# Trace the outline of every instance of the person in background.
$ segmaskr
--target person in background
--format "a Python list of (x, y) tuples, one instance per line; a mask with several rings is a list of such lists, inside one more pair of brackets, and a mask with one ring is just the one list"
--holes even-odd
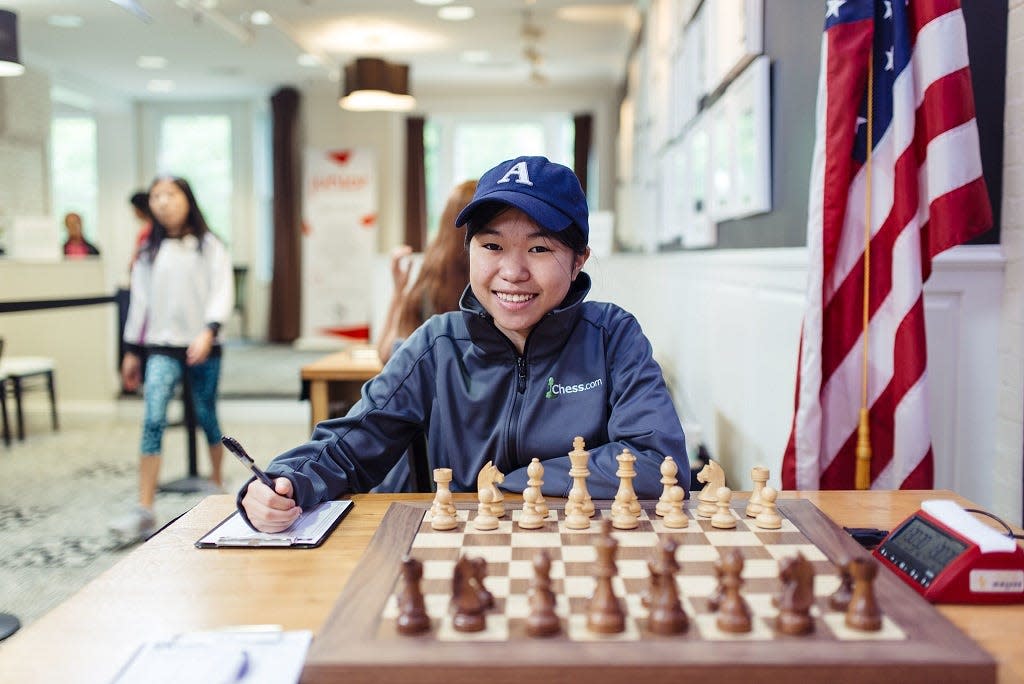
[(79, 258), (89, 256), (96, 256), (100, 254), (99, 250), (91, 243), (85, 239), (83, 234), (82, 221), (80, 214), (73, 212), (65, 214), (64, 223), (67, 234), (67, 239), (63, 246), (63, 255), (67, 258)]
[(617, 457), (626, 448), (635, 456), (634, 490), (641, 499), (657, 499), (662, 491), (660, 468), (665, 456), (685, 458), (685, 440), (681, 424), (649, 342), (635, 317), (615, 304), (586, 300), (592, 281), (583, 268), (588, 259), (589, 211), (580, 183), (571, 169), (535, 155), (502, 161), (482, 176), (473, 199), (458, 216), (456, 226), (466, 225), (465, 240), (469, 250), (470, 282), (461, 299), (459, 311), (432, 316), (406, 339), (378, 375), (363, 385), (361, 398), (344, 417), (319, 422), (309, 441), (276, 457), (266, 469), (274, 488), (253, 478), (237, 493), (238, 510), (255, 529), (272, 533), (288, 528), (304, 510), (345, 494), (369, 491), (387, 475), (415, 437), (426, 433), (430, 467), (452, 469), (451, 492), (475, 492), (479, 472), (489, 460), (505, 477), (502, 488), (518, 492), (527, 486), (532, 458), (544, 462), (543, 495), (566, 497), (572, 485), (568, 453), (576, 435), (582, 436), (590, 453), (588, 489), (594, 499), (613, 499), (620, 485)]
[(130, 303), (123, 338), (127, 349), (121, 367), (123, 385), (131, 391), (140, 385), (140, 360), (135, 351), (144, 346), (147, 354), (143, 391), (145, 410), (142, 428), (138, 506), (109, 526), (124, 544), (147, 537), (156, 527), (154, 504), (160, 468), (163, 432), (166, 425), (168, 404), (184, 373), (189, 374), (196, 419), (207, 439), (212, 469), (211, 480), (216, 489), (222, 487), (222, 437), (216, 411), (216, 402), (221, 360), (220, 329), (231, 313), (234, 301), (232, 264), (226, 245), (211, 232), (188, 183), (180, 177), (158, 177), (148, 191), (153, 220), (152, 229), (131, 274)]
[(130, 268), (134, 265), (143, 246), (146, 242), (152, 229), (152, 222), (153, 218), (150, 210), (149, 201), (149, 196), (147, 191), (140, 190), (132, 194), (129, 200), (133, 208), (134, 215), (140, 226), (137, 233), (130, 263)]
[(461, 233), (454, 229), (456, 216), (470, 202), (477, 187), (477, 181), (471, 180), (458, 184), (449, 196), (441, 216), (437, 233), (425, 251), (420, 269), (414, 283), (409, 287), (409, 278), (411, 267), (411, 248), (407, 245), (398, 246), (391, 254), (391, 270), (394, 289), (377, 347), (382, 362), (387, 362), (395, 348), (429, 317), (433, 315), (458, 310), (460, 297), (469, 281), (469, 269), (468, 252)]

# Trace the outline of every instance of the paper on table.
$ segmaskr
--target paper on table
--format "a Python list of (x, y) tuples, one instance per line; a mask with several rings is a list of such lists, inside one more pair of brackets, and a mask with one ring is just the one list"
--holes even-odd
[(278, 533), (265, 533), (253, 531), (237, 512), (198, 541), (199, 544), (253, 546), (289, 546), (297, 544), (314, 544), (320, 541), (333, 525), (353, 503), (349, 500), (325, 502), (305, 512), (287, 529)]
[(311, 631), (303, 630), (283, 632), (278, 629), (248, 629), (185, 633), (167, 641), (145, 643), (111, 684), (176, 684), (180, 682), (208, 682), (212, 684), (235, 682), (242, 684), (277, 684), (298, 682), (312, 635)]

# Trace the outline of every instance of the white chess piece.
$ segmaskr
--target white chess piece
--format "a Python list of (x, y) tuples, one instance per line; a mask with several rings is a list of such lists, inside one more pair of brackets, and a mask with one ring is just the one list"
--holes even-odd
[[(624, 525), (625, 517), (621, 514), (625, 513), (639, 519), (640, 508), (633, 485), (633, 478), (637, 475), (634, 466), (636, 458), (628, 449), (624, 449), (615, 459), (620, 464), (615, 475), (620, 478), (620, 484), (615, 496), (611, 511), (613, 523), (617, 516)], [(631, 529), (637, 526), (623, 527), (617, 524), (615, 526), (621, 529)]]
[(675, 529), (682, 529), (688, 527), (689, 523), (689, 519), (683, 512), (683, 501), (685, 497), (685, 490), (676, 484), (669, 489), (669, 497), (670, 507), (668, 512), (664, 517), (663, 522), (666, 528)]
[(590, 528), (590, 518), (585, 513), (583, 493), (577, 488), (573, 487), (569, 493), (568, 502), (565, 509), (565, 526), (570, 529), (577, 530), (582, 530)]
[(539, 489), (531, 486), (524, 490), (523, 495), (524, 501), (520, 517), (518, 523), (520, 528), (525, 529), (537, 529), (543, 527), (545, 516), (541, 515), (537, 508), (538, 501), (541, 499), (541, 494)]
[(735, 528), (737, 524), (735, 519), (732, 514), (730, 507), (732, 493), (730, 488), (723, 486), (718, 489), (716, 494), (717, 502), (717, 511), (711, 518), (711, 525), (716, 528), (723, 529), (728, 529)]
[(753, 466), (751, 473), (751, 477), (753, 481), (753, 489), (744, 514), (748, 517), (756, 517), (761, 510), (761, 493), (769, 477), (769, 472), (767, 468), (763, 466)]
[(542, 494), (544, 467), (538, 458), (533, 458), (527, 469), (528, 478), (528, 486), (535, 488), (538, 496), (536, 507), (537, 514), (546, 519), (549, 512), (548, 506)]
[(488, 486), (478, 492), (478, 499), (479, 501), (477, 514), (473, 521), (473, 528), (484, 531), (497, 529), (499, 525), (498, 517), (494, 515), (492, 510), (493, 498), (493, 493)]
[(670, 493), (671, 487), (677, 484), (677, 479), (678, 467), (673, 458), (667, 455), (662, 462), (660, 470), (662, 477), (660, 481), (663, 485), (663, 491), (656, 506), (655, 513), (662, 517), (666, 516), (671, 509), (671, 502)]
[(568, 455), (572, 464), (568, 475), (574, 479), (574, 487), (580, 488), (583, 494), (582, 512), (589, 518), (594, 516), (595, 508), (586, 484), (586, 480), (590, 473), (588, 466), (590, 455), (585, 449), (585, 444), (582, 436), (576, 436), (573, 441), (573, 450)]
[(766, 486), (762, 489), (761, 496), (761, 501), (762, 509), (755, 519), (755, 525), (760, 528), (765, 529), (781, 529), (781, 517), (777, 511), (776, 499), (778, 494), (776, 490), (770, 486)]
[[(453, 478), (453, 473), (451, 468), (435, 468), (433, 474), (437, 492), (435, 495), (434, 504), (438, 502), (438, 495), (443, 491), (448, 491), (450, 495), (450, 483)], [(446, 498), (448, 502), (445, 506), (445, 512), (452, 517), (456, 516), (456, 509), (450, 496)]]
[(435, 496), (434, 502), (435, 504), (431, 511), (431, 525), (432, 529), (441, 531), (454, 529), (457, 525), (457, 517), (451, 512), (449, 508), (454, 509), (454, 505), (452, 502), (452, 494), (450, 490), (446, 488), (439, 488)]

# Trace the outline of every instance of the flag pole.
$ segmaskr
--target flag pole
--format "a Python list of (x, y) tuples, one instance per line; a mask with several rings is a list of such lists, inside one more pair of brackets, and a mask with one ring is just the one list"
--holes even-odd
[(869, 53), (866, 124), (867, 136), (865, 177), (864, 262), (863, 286), (862, 321), (863, 352), (862, 369), (861, 406), (859, 415), (858, 438), (856, 452), (855, 487), (859, 490), (869, 489), (871, 481), (870, 474), (872, 455), (870, 436), (868, 396), (869, 345), (869, 313), (871, 234), (871, 167), (873, 144), (873, 74), (874, 50)]

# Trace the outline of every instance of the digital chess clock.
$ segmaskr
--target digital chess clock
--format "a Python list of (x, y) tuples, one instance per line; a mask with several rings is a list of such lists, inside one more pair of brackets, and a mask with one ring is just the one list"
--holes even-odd
[(1024, 550), (1012, 539), (984, 524), (952, 500), (931, 500), (923, 502), (921, 509), (895, 528), (872, 553), (904, 581), (933, 603), (957, 603), (988, 604), (1024, 602)]

